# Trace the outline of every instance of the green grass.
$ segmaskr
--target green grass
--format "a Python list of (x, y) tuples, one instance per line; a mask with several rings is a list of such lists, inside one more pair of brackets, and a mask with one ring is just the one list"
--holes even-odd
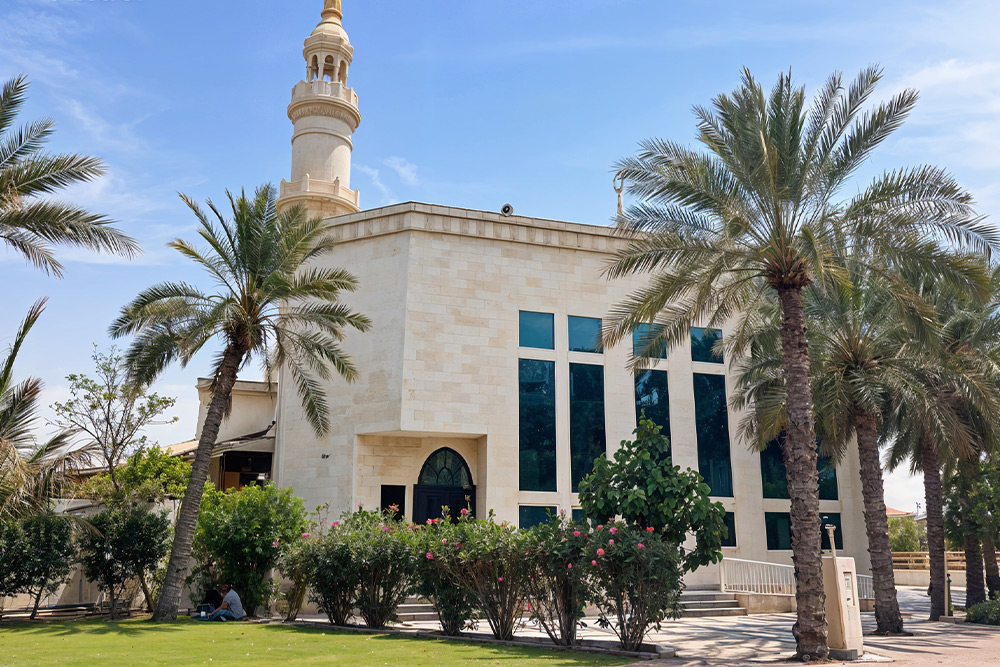
[(239, 623), (200, 623), (185, 621), (171, 624), (133, 620), (118, 622), (98, 621), (47, 623), (9, 623), (0, 625), (0, 667), (90, 667), (97, 664), (115, 667), (180, 667), (190, 665), (209, 665), (213, 667), (243, 667), (257, 665), (327, 666), (332, 665), (373, 666), (400, 665), (407, 667), (441, 666), (456, 667), (475, 665), (556, 667), (622, 665), (630, 663), (629, 659), (573, 652), (410, 638), (393, 635), (376, 635), (306, 629), (280, 625), (255, 625)]

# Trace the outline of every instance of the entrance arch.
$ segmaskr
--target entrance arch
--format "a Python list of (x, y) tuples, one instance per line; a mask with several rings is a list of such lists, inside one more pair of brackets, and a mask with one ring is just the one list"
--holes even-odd
[(456, 519), (461, 509), (466, 508), (474, 517), (475, 507), (476, 489), (470, 469), (464, 458), (456, 451), (445, 446), (432, 453), (424, 462), (413, 490), (413, 522), (424, 523), (429, 519), (442, 517), (442, 506), (448, 506), (453, 520)]

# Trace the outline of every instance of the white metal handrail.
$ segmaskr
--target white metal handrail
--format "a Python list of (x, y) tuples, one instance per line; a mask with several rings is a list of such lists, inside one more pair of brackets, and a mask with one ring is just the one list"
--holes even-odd
[(868, 575), (861, 575), (857, 575), (858, 587), (858, 595), (860, 599), (867, 599), (874, 600), (874, 592), (873, 577)]
[(782, 596), (793, 596), (795, 592), (794, 566), (766, 562), (732, 558), (723, 558), (721, 565), (721, 584), (724, 592)]
[[(794, 567), (789, 565), (724, 557), (721, 564), (721, 587), (723, 592), (781, 596), (794, 596), (796, 591)], [(873, 578), (868, 575), (857, 575), (858, 594), (860, 599), (874, 599)]]

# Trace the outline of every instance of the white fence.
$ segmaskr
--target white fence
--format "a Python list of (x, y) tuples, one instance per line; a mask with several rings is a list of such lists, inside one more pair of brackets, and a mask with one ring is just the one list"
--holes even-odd
[[(721, 563), (721, 587), (724, 592), (747, 594), (782, 596), (794, 596), (796, 591), (794, 567), (789, 565), (732, 558), (724, 558)], [(872, 577), (865, 575), (857, 575), (859, 599), (874, 599)]]

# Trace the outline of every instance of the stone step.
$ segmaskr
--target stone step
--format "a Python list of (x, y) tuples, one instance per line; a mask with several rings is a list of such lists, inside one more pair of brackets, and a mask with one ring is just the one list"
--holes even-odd
[(738, 608), (740, 604), (734, 599), (726, 600), (689, 601), (681, 601), (681, 607), (686, 610), (689, 609), (711, 609)]
[(686, 609), (681, 613), (681, 618), (709, 617), (747, 616), (747, 610), (744, 608), (737, 607), (733, 608), (720, 608), (698, 609)]
[(397, 612), (400, 613), (429, 612), (434, 612), (434, 606), (428, 603), (403, 603), (398, 607)]
[(431, 621), (435, 622), (439, 620), (437, 613), (433, 611), (428, 612), (401, 612), (397, 613), (397, 620), (400, 622), (418, 622)]
[(680, 595), (681, 602), (696, 601), (734, 600), (735, 599), (734, 595), (730, 593), (714, 592), (696, 592), (692, 593), (684, 592)]

